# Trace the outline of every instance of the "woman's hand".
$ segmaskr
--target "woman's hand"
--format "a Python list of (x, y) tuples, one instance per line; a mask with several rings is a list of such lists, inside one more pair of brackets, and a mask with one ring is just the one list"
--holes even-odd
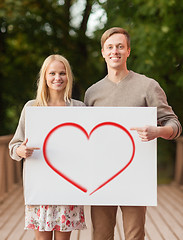
[(38, 150), (41, 148), (31, 148), (26, 146), (26, 145), (28, 141), (28, 139), (26, 139), (18, 148), (17, 146), (16, 152), (20, 157), (25, 158), (32, 156), (32, 155), (34, 151), (34, 150)]
[(141, 141), (146, 142), (154, 139), (160, 137), (166, 139), (170, 139), (173, 133), (173, 128), (170, 126), (163, 126), (159, 127), (153, 126), (147, 126), (143, 127), (134, 127), (129, 130), (136, 130), (139, 135), (139, 136), (141, 139)]

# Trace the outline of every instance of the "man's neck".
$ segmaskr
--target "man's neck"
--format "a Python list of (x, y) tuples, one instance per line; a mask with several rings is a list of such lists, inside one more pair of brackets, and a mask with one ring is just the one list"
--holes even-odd
[(119, 69), (121, 70), (116, 70), (112, 69), (108, 71), (108, 78), (113, 82), (117, 83), (124, 79), (128, 74), (129, 73), (128, 69), (123, 70)]

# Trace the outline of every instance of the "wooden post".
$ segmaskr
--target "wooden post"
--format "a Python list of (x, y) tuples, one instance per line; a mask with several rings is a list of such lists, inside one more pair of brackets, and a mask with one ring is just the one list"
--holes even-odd
[(6, 182), (6, 166), (4, 154), (5, 150), (5, 146), (2, 144), (0, 144), (0, 199), (2, 198), (3, 194), (7, 191)]
[(175, 172), (175, 182), (178, 184), (183, 185), (183, 138), (182, 136), (180, 137), (176, 140), (176, 155)]
[(22, 180), (22, 166), (21, 162), (14, 161), (10, 158), (9, 153), (8, 145), (13, 135), (9, 135), (5, 136), (0, 136), (0, 203), (5, 197), (5, 195), (13, 189), (18, 182), (19, 184)]

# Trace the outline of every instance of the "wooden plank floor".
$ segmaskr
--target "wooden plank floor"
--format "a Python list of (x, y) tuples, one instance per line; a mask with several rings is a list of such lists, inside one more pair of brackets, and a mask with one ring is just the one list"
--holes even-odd
[[(183, 188), (172, 185), (159, 185), (158, 188), (158, 207), (148, 207), (147, 211), (146, 220), (146, 240), (183, 240)], [(34, 240), (34, 234), (32, 230), (26, 231), (24, 229), (24, 206), (22, 190), (22, 186), (18, 186), (10, 193), (9, 193), (4, 202), (0, 203), (0, 240)], [(86, 205), (85, 210), (86, 220), (88, 229), (83, 231), (73, 231), (71, 235), (71, 240), (92, 240), (92, 227), (90, 217), (90, 208)], [(117, 222), (115, 230), (115, 240), (125, 240), (123, 232), (121, 227), (122, 225), (121, 211), (118, 210), (117, 218)]]

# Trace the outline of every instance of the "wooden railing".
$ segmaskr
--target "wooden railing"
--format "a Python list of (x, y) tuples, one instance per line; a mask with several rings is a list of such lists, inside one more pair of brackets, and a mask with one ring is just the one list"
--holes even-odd
[(0, 136), (0, 204), (6, 197), (7, 193), (9, 193), (17, 184), (22, 182), (22, 162), (13, 161), (10, 157), (9, 154), (8, 144), (12, 137), (12, 135), (8, 135), (6, 136)]
[(183, 185), (183, 136), (179, 137), (176, 141), (176, 156), (175, 171), (175, 175), (174, 179), (177, 184), (182, 185)]
[[(19, 161), (14, 161), (10, 158), (9, 154), (8, 145), (12, 137), (12, 135), (8, 135), (6, 136), (0, 136), (0, 204), (6, 197), (7, 193), (8, 193), (18, 184), (22, 182), (22, 161), (18, 162)], [(178, 185), (183, 185), (183, 135), (176, 140), (176, 156), (175, 171), (175, 175), (174, 179), (175, 183), (180, 184)]]

